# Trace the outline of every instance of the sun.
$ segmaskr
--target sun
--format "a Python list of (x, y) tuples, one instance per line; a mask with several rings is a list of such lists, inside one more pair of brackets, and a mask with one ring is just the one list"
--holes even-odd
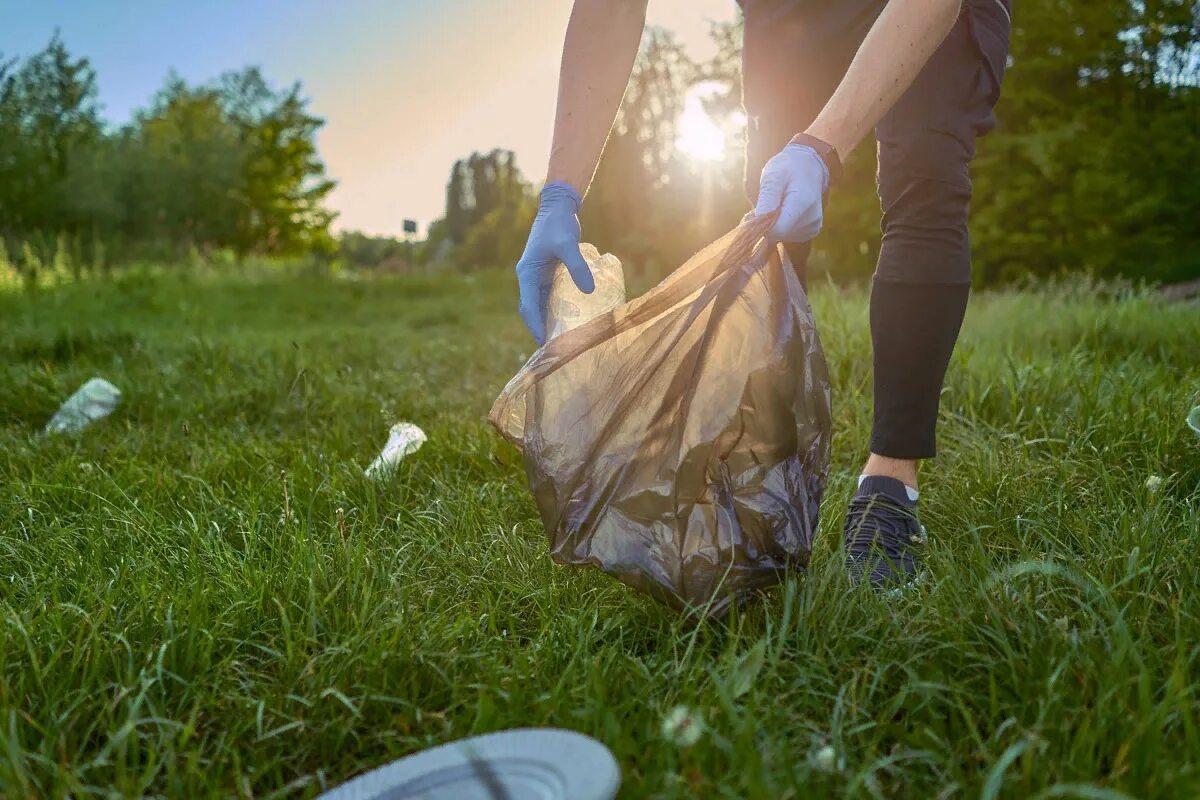
[(726, 134), (704, 108), (703, 99), (720, 88), (710, 83), (703, 83), (691, 88), (685, 98), (684, 107), (677, 124), (676, 148), (682, 153), (696, 161), (711, 162), (723, 160), (727, 154), (728, 144)]

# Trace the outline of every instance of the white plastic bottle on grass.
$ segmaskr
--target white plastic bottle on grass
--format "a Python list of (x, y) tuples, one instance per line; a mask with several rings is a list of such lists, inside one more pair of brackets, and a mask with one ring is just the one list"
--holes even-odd
[(620, 261), (611, 254), (600, 254), (596, 247), (588, 243), (582, 243), (580, 247), (581, 253), (592, 272), (596, 289), (590, 294), (582, 293), (575, 285), (564, 265), (556, 270), (548, 300), (546, 332), (548, 340), (576, 327), (601, 314), (616, 308), (625, 302), (625, 285), (623, 271)]
[(66, 400), (45, 427), (45, 433), (78, 433), (93, 423), (110, 415), (121, 402), (121, 391), (103, 378), (95, 377), (88, 381)]

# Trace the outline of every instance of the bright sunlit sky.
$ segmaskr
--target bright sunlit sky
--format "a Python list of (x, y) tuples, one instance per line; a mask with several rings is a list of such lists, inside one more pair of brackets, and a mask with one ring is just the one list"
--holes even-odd
[[(125, 0), (0, 0), (0, 56), (26, 56), (43, 47), (57, 28), (72, 54), (88, 56), (97, 72), (104, 117), (122, 123), (159, 88), (171, 68), (191, 82), (204, 82), (227, 70), (256, 63), (277, 86), (301, 80), (314, 113), (327, 121), (318, 142), (329, 172), (339, 183), (329, 203), (341, 214), (337, 227), (379, 234), (399, 233), (403, 217), (419, 219), (422, 227), (441, 214), (448, 171), (454, 159), (498, 146), (514, 150), (525, 176), (536, 182), (543, 178), (550, 143), (560, 52), (571, 0)], [(695, 58), (710, 56), (709, 21), (734, 19), (735, 0), (651, 0), (647, 22), (674, 30)]]

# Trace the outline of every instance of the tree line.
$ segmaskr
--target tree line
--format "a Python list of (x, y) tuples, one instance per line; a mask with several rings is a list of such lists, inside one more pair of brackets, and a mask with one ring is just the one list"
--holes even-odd
[(323, 203), (333, 185), (318, 155), (314, 137), (323, 121), (308, 113), (299, 83), (283, 89), (274, 88), (256, 67), (230, 72), (207, 85), (191, 85), (173, 74), (145, 108), (136, 111), (129, 123), (113, 128), (99, 115), (96, 75), (86, 58), (74, 58), (57, 35), (43, 50), (22, 61), (0, 57), (0, 252), (19, 269), (55, 262), (76, 266), (104, 266), (138, 260), (174, 261), (198, 252), (280, 255), (332, 251), (334, 244), (328, 228), (334, 216)]
[[(536, 208), (536, 190), (506, 149), (472, 154), (451, 166), (444, 213), (418, 243), (348, 232), (334, 240), (326, 197), (333, 186), (316, 151), (315, 134), (323, 122), (308, 113), (298, 85), (276, 90), (256, 68), (229, 73), (206, 85), (190, 85), (174, 76), (129, 123), (113, 129), (99, 118), (94, 70), (56, 39), (22, 63), (0, 59), (0, 255), (18, 264), (58, 258), (95, 266), (141, 259), (174, 260), (199, 252), (278, 255), (318, 252), (363, 267), (472, 269), (515, 264)], [(1024, 0), (1016, 5), (1009, 63), (997, 112), (999, 127), (979, 143), (972, 222), (976, 280), (981, 286), (1077, 271), (1166, 282), (1200, 277), (1200, 5), (1191, 0)], [(618, 255), (633, 271), (659, 276), (737, 222), (750, 205), (742, 192), (740, 24), (713, 26), (716, 54), (705, 62), (694, 61), (667, 30), (647, 30), (623, 101), (581, 215), (584, 239)], [(873, 148), (864, 145), (851, 155), (814, 250), (811, 270), (845, 280), (869, 277), (880, 245)], [(697, 101), (729, 138), (728, 158), (699, 162), (677, 146), (681, 111)]]
[[(980, 142), (972, 172), (975, 186), (972, 220), (976, 280), (981, 286), (1085, 270), (1096, 275), (1168, 282), (1200, 277), (1200, 5), (1191, 0), (1024, 0), (1016, 4), (1009, 63), (997, 112), (999, 127)], [(749, 207), (742, 190), (743, 163), (736, 136), (731, 135), (730, 158), (700, 164), (675, 147), (680, 113), (689, 95), (698, 92), (712, 120), (731, 130), (739, 125), (741, 28), (736, 24), (713, 27), (718, 54), (707, 62), (695, 62), (667, 31), (648, 29), (616, 121), (581, 215), (583, 238), (617, 254), (634, 268), (660, 275), (735, 223)], [(864, 144), (847, 161), (846, 176), (827, 209), (825, 230), (815, 244), (812, 270), (839, 278), (866, 278), (872, 272), (880, 241), (874, 149)], [(501, 225), (500, 219), (462, 214), (477, 199), (462, 191), (461, 161), (448, 183), (446, 215), (430, 234), (443, 245), (425, 250), (426, 257), (446, 254), (472, 238), (472, 226)], [(518, 258), (533, 207), (513, 194), (505, 220), (514, 219), (516, 239), (490, 231), (488, 243), (457, 264), (511, 265)]]

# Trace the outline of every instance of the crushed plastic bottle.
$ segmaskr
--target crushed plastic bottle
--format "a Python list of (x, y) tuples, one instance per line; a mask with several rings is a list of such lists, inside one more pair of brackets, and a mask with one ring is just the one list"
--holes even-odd
[(595, 283), (595, 290), (589, 294), (582, 293), (576, 286), (565, 268), (556, 270), (548, 300), (547, 331), (547, 341), (625, 303), (625, 285), (622, 265), (614, 255), (608, 253), (601, 255), (596, 247), (589, 243), (581, 243), (580, 249), (591, 270)]
[(81, 431), (93, 423), (110, 415), (120, 403), (122, 395), (119, 389), (104, 379), (95, 376), (84, 384), (63, 403), (45, 427), (45, 433), (73, 433)]
[(401, 422), (392, 426), (389, 431), (389, 438), (380, 454), (365, 471), (365, 476), (373, 478), (384, 478), (391, 474), (402, 459), (420, 449), (427, 439), (425, 432), (413, 423)]

